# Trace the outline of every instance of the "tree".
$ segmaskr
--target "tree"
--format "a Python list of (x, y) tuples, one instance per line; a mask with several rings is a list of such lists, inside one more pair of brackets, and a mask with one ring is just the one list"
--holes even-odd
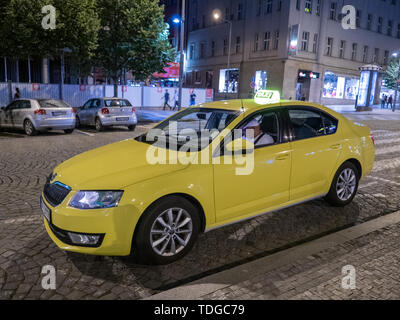
[(386, 72), (384, 76), (385, 86), (391, 89), (396, 90), (397, 88), (397, 83), (399, 75), (400, 65), (399, 60), (394, 58), (389, 62)]
[[(65, 48), (69, 48), (71, 57), (77, 65), (86, 65), (92, 57), (97, 46), (97, 35), (100, 24), (96, 11), (96, 0), (70, 0), (66, 1), (62, 0), (9, 0), (7, 1), (1, 0), (0, 5), (2, 24), (0, 28), (0, 52), (2, 56), (21, 58), (27, 58), (28, 56), (47, 57), (58, 57)], [(52, 5), (56, 10), (56, 28), (45, 30), (42, 25), (42, 21), (45, 16), (42, 12), (42, 8), (47, 5)]]
[(122, 70), (131, 71), (136, 80), (144, 80), (150, 75), (155, 72), (162, 72), (167, 63), (174, 60), (176, 53), (168, 41), (168, 32), (167, 25), (164, 23), (163, 6), (159, 6), (157, 0), (98, 0), (98, 10), (101, 23), (98, 46), (95, 57), (96, 65), (102, 68), (107, 76), (114, 80), (114, 96), (117, 96), (118, 80), (122, 74)]

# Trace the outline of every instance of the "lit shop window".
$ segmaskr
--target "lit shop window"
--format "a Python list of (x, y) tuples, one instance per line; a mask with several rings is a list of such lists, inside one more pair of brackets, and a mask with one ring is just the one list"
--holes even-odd
[(237, 93), (238, 91), (239, 71), (239, 69), (222, 69), (221, 71), (220, 69), (219, 84), (219, 92), (221, 93), (225, 92), (230, 93)]
[(326, 98), (331, 98), (342, 99), (355, 100), (358, 92), (359, 82), (359, 78), (354, 78), (338, 76), (331, 72), (325, 72), (324, 82), (323, 97)]

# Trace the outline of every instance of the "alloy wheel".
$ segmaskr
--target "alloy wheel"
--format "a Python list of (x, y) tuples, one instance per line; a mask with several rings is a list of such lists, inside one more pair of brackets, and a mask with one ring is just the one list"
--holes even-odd
[(346, 169), (342, 171), (338, 178), (336, 186), (336, 191), (338, 198), (342, 201), (346, 201), (350, 199), (353, 195), (355, 191), (357, 182), (356, 173), (350, 168), (346, 168)]

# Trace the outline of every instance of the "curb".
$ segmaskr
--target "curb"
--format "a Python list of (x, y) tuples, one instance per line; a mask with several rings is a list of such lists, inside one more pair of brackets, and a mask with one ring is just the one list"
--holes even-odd
[(221, 289), (234, 285), (287, 264), (329, 248), (352, 240), (394, 224), (400, 223), (400, 211), (380, 217), (361, 224), (357, 225), (300, 245), (262, 258), (206, 277), (188, 284), (165, 291), (146, 298), (144, 300), (195, 300)]

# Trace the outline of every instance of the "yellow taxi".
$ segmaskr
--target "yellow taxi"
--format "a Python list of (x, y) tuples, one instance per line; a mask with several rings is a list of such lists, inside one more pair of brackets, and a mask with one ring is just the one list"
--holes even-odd
[(346, 206), (355, 197), (360, 179), (372, 170), (375, 154), (374, 139), (368, 127), (355, 123), (326, 107), (312, 103), (280, 100), (278, 91), (259, 91), (254, 100), (232, 100), (207, 103), (185, 109), (165, 120), (141, 136), (112, 144), (75, 156), (56, 167), (47, 180), (40, 200), (46, 231), (60, 249), (87, 254), (119, 256), (134, 254), (142, 263), (167, 264), (179, 259), (189, 251), (200, 233), (318, 198), (324, 198), (334, 206)]

